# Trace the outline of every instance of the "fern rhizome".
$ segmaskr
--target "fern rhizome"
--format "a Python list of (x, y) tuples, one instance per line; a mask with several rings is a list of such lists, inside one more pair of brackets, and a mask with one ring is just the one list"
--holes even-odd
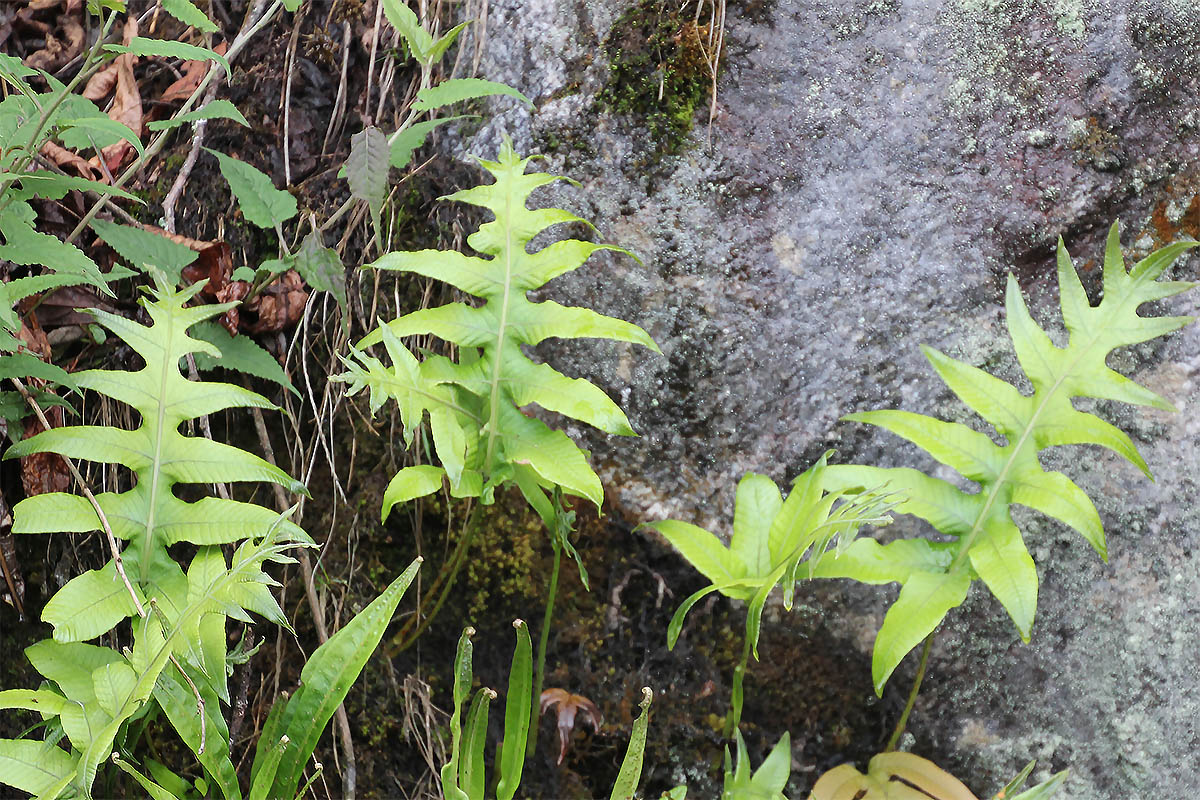
[(1043, 470), (1038, 454), (1049, 446), (1095, 444), (1111, 449), (1150, 476), (1148, 467), (1127, 434), (1097, 416), (1073, 407), (1074, 398), (1097, 398), (1173, 410), (1165, 399), (1109, 368), (1105, 360), (1114, 349), (1153, 339), (1191, 323), (1192, 317), (1141, 317), (1137, 312), (1142, 304), (1187, 291), (1196, 283), (1156, 280), (1194, 241), (1165, 246), (1126, 270), (1115, 223), (1108, 238), (1103, 267), (1103, 299), (1093, 307), (1061, 241), (1058, 250), (1057, 272), (1068, 344), (1058, 348), (1031, 317), (1014, 278), (1009, 277), (1006, 294), (1007, 323), (1019, 363), (1034, 389), (1029, 396), (997, 377), (926, 346), (923, 350), (939, 376), (964, 403), (989, 423), (1003, 444), (967, 426), (905, 411), (884, 410), (850, 414), (845, 419), (877, 425), (914, 443), (979, 488), (973, 493), (914, 469), (845, 465), (831, 466), (824, 472), (823, 485), (828, 492), (885, 485), (905, 497), (895, 511), (923, 518), (951, 540), (903, 539), (884, 545), (870, 539), (858, 539), (838, 557), (824, 557), (814, 574), (823, 577), (845, 577), (872, 584), (899, 582), (902, 587), (877, 636), (873, 655), (873, 680), (878, 693), (905, 655), (932, 634), (949, 611), (962, 603), (973, 580), (980, 579), (1007, 610), (1024, 641), (1029, 639), (1037, 605), (1038, 579), (1034, 564), (1010, 509), (1015, 504), (1034, 509), (1075, 529), (1106, 559), (1107, 554), (1101, 518), (1089, 496), (1062, 472)]

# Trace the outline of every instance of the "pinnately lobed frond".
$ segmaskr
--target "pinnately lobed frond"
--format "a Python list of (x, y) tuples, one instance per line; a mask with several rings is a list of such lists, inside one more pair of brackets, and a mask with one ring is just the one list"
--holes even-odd
[[(564, 209), (527, 207), (532, 190), (565, 178), (526, 170), (532, 158), (519, 158), (506, 140), (496, 161), (479, 161), (495, 180), (445, 197), (484, 208), (495, 216), (466, 239), (479, 256), (436, 250), (388, 253), (369, 266), (435, 278), (483, 301), (479, 306), (457, 303), (418, 310), (388, 323), (362, 340), (360, 348), (383, 342), (392, 360), (392, 368), (358, 351), (341, 379), (351, 384), (351, 393), (369, 386), (375, 408), (388, 396), (398, 401), (409, 442), (428, 411), (441, 467), (410, 467), (396, 476), (385, 497), (384, 515), (393, 504), (437, 490), (444, 472), (455, 494), (489, 497), (493, 487), (523, 471), (541, 486), (555, 485), (600, 505), (601, 487), (585, 456), (565, 434), (518, 410), (532, 403), (615, 435), (634, 435), (625, 414), (601, 389), (585, 380), (569, 378), (548, 365), (534, 362), (522, 352), (522, 345), (535, 345), (549, 338), (600, 338), (640, 344), (658, 352), (650, 336), (636, 325), (582, 308), (529, 300), (527, 293), (580, 266), (600, 249), (627, 253), (619, 247), (566, 238), (530, 253), (527, 246), (536, 236), (556, 224), (585, 221)], [(434, 355), (418, 362), (400, 341), (400, 337), (429, 333), (459, 346), (457, 361)]]
[(975, 494), (912, 469), (833, 465), (824, 473), (826, 490), (883, 485), (908, 497), (896, 510), (922, 518), (954, 540), (946, 544), (906, 539), (881, 546), (868, 538), (856, 541), (840, 559), (824, 559), (816, 574), (826, 577), (848, 577), (871, 583), (901, 582), (900, 596), (888, 613), (876, 640), (873, 671), (878, 692), (901, 659), (937, 627), (948, 611), (962, 603), (973, 579), (979, 577), (1005, 608), (1027, 642), (1036, 612), (1038, 581), (1034, 564), (1011, 512), (1012, 505), (1026, 506), (1056, 519), (1079, 532), (1104, 559), (1107, 553), (1101, 518), (1089, 496), (1064, 473), (1042, 469), (1039, 451), (1057, 445), (1097, 444), (1113, 451), (1150, 476), (1149, 469), (1126, 432), (1094, 415), (1074, 408), (1072, 398), (1091, 397), (1174, 410), (1166, 400), (1106, 366), (1106, 357), (1116, 348), (1156, 338), (1193, 322), (1191, 317), (1142, 317), (1136, 312), (1142, 304), (1186, 291), (1198, 284), (1156, 280), (1194, 241), (1163, 247), (1126, 271), (1120, 247), (1118, 228), (1114, 223), (1108, 238), (1103, 271), (1103, 300), (1093, 307), (1060, 239), (1057, 269), (1064, 323), (1070, 338), (1065, 348), (1057, 347), (1032, 319), (1013, 276), (1009, 276), (1006, 295), (1007, 324), (1019, 362), (1034, 389), (1030, 396), (986, 372), (926, 346), (923, 352), (950, 389), (1003, 437), (1004, 445), (964, 425), (895, 409), (849, 414), (846, 419), (874, 424), (915, 443), (938, 461), (979, 485)]
[[(186, 335), (188, 327), (224, 312), (233, 304), (184, 306), (202, 287), (202, 282), (178, 292), (156, 274), (157, 288), (140, 301), (153, 323), (150, 327), (100, 310), (91, 312), (99, 323), (124, 340), (146, 361), (138, 371), (90, 370), (73, 374), (76, 385), (130, 405), (140, 416), (140, 424), (132, 430), (90, 425), (55, 428), (15, 444), (5, 457), (15, 458), (38, 452), (51, 452), (77, 459), (120, 464), (134, 471), (135, 485), (129, 491), (96, 495), (115, 536), (129, 543), (122, 553), (127, 575), (145, 603), (148, 598), (187, 597), (187, 579), (166, 548), (181, 541), (207, 546), (260, 538), (279, 525), (278, 535), (285, 541), (312, 543), (302, 529), (268, 509), (253, 504), (211, 497), (188, 503), (174, 494), (176, 484), (258, 481), (280, 484), (293, 492), (305, 492), (304, 487), (277, 467), (236, 447), (179, 432), (183, 422), (232, 407), (275, 408), (267, 399), (247, 389), (226, 383), (187, 380), (180, 371), (180, 361), (190, 353), (203, 352), (219, 356), (214, 346)], [(99, 570), (91, 570), (74, 578), (47, 603), (42, 618), (52, 624), (56, 641), (84, 641), (105, 633), (137, 611), (111, 561)], [(13, 533), (88, 532), (102, 528), (88, 500), (65, 492), (33, 496), (15, 505)], [(204, 548), (196, 563), (208, 563)]]

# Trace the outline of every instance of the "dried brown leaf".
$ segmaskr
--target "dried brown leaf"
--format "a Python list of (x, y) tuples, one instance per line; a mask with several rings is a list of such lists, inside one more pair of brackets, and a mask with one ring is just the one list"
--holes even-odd
[(88, 81), (82, 93), (85, 98), (95, 102), (102, 100), (112, 93), (117, 83), (118, 65), (114, 62), (94, 74)]
[[(114, 62), (117, 72), (114, 101), (108, 112), (110, 118), (127, 126), (138, 136), (142, 135), (143, 113), (140, 91), (133, 71), (138, 58), (133, 53), (121, 53)], [(132, 144), (125, 140), (120, 140), (102, 149), (101, 154), (109, 170), (114, 172), (120, 168), (127, 157), (134, 150)], [(127, 19), (124, 30), (123, 40), (126, 45), (138, 34), (137, 16), (131, 16)], [(100, 162), (93, 160), (98, 167)]]

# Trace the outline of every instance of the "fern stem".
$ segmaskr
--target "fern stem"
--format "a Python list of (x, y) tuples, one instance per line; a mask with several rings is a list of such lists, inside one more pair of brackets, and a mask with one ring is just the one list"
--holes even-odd
[[(538, 726), (540, 715), (540, 699), (544, 684), (546, 653), (549, 633), (557, 591), (561, 562), (562, 547), (556, 531), (552, 531), (551, 539), (553, 551), (553, 564), (546, 607), (539, 639), (534, 686), (532, 696), (530, 735), (527, 739), (526, 758), (532, 758), (536, 751)], [(557, 501), (554, 506), (557, 515), (560, 511)], [(556, 516), (556, 528), (559, 521)]]
[(905, 730), (909, 716), (914, 707), (926, 670), (928, 661), (936, 631), (932, 631), (925, 639), (919, 664), (905, 707), (895, 729), (883, 752), (891, 752), (895, 750)]
[[(448, 562), (442, 567), (433, 585), (419, 601), (418, 615), (409, 621), (393, 638), (386, 653), (388, 658), (392, 658), (410, 646), (425, 630), (436, 616), (447, 599), (454, 584), (459, 570), (466, 559), (466, 554), (472, 541), (481, 519), (482, 506), (480, 503), (471, 513), (458, 543)], [(428, 614), (420, 617), (420, 611), (432, 601), (436, 594), (436, 600)]]
[(744, 691), (743, 686), (744, 679), (752, 647), (750, 636), (745, 636), (740, 663), (734, 668), (731, 696), (731, 710), (726, 720), (724, 735), (726, 739), (732, 739), (739, 726), (743, 708)]

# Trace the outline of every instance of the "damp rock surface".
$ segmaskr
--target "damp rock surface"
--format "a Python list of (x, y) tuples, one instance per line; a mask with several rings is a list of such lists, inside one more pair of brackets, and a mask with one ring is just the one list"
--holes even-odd
[[(562, 343), (542, 352), (568, 371), (599, 382), (625, 407), (640, 438), (616, 440), (572, 429), (591, 449), (612, 501), (632, 520), (680, 517), (718, 530), (731, 518), (734, 485), (746, 471), (764, 472), (783, 485), (831, 447), (839, 462), (931, 467), (912, 446), (839, 417), (872, 408), (901, 408), (964, 421), (970, 417), (926, 364), (918, 346), (925, 343), (1021, 384), (1004, 325), (1005, 276), (1016, 275), (1040, 323), (1058, 326), (1053, 247), (1061, 235), (1093, 290), (1107, 226), (1119, 217), (1128, 253), (1138, 257), (1174, 239), (1200, 236), (1200, 10), (1189, 0), (855, 0), (730, 2), (712, 123), (706, 97), (681, 148), (663, 148), (645, 110), (623, 114), (603, 102), (617, 59), (630, 57), (631, 15), (654, 13), (655, 4), (610, 0), (500, 0), (492, 3), (479, 74), (514, 84), (536, 102), (532, 114), (501, 100), (488, 124), (462, 147), (489, 155), (504, 133), (523, 151), (544, 153), (547, 168), (581, 181), (542, 196), (599, 223), (599, 237), (631, 249), (643, 262), (610, 254), (547, 287), (546, 296), (638, 322), (661, 344), (663, 356), (612, 343)], [(1112, 357), (1109, 363), (1175, 402), (1179, 414), (1101, 404), (1099, 412), (1132, 434), (1158, 481), (1096, 448), (1058, 449), (1044, 463), (1064, 470), (1096, 500), (1110, 540), (1107, 565), (1075, 534), (1031, 513), (1022, 520), (1043, 582), (1032, 644), (1023, 646), (1000, 606), (978, 587), (941, 634), (912, 729), (917, 751), (934, 755), (985, 797), (1033, 757), (1047, 770), (1073, 769), (1065, 795), (1081, 800), (1200, 795), (1194, 756), (1200, 743), (1200, 433), (1200, 325)], [(847, 588), (837, 610), (851, 627), (882, 613), (895, 591)], [(1161, 303), (1154, 313), (1200, 314), (1200, 291)], [(1197, 280), (1200, 255), (1174, 267), (1173, 278)], [(611, 31), (623, 30), (622, 48), (612, 47)], [(669, 69), (659, 79), (666, 104)]]

